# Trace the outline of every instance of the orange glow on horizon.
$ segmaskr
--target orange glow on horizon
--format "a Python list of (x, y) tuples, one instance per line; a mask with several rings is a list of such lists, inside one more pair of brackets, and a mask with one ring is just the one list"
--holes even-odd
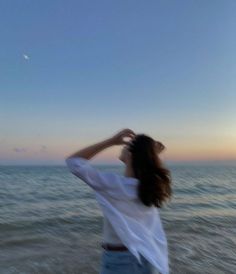
[[(174, 161), (178, 162), (185, 161), (201, 161), (236, 160), (236, 143), (233, 137), (229, 140), (221, 140), (219, 139), (199, 141), (198, 143), (195, 143), (191, 140), (181, 142), (179, 141), (165, 142), (167, 145), (167, 149), (159, 157), (164, 161)], [(27, 151), (17, 153), (13, 150), (14, 146), (3, 146), (1, 153), (1, 160), (13, 161), (29, 160), (38, 161), (36, 160), (45, 161), (59, 161), (63, 162), (66, 157), (75, 152), (89, 145), (93, 144), (93, 142), (84, 142), (78, 146), (71, 142), (66, 145), (61, 140), (59, 141), (50, 142), (47, 146), (47, 148), (44, 152), (40, 152), (39, 147), (31, 142), (28, 146), (18, 145), (15, 147), (26, 147)], [(95, 163), (106, 162), (108, 163), (123, 164), (118, 158), (123, 147), (124, 146), (113, 146), (115, 147), (110, 147), (94, 156), (91, 160)]]

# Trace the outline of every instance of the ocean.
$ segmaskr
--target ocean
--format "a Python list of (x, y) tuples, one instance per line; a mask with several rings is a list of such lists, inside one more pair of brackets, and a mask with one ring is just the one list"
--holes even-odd
[[(0, 166), (0, 274), (54, 274), (98, 274), (102, 250), (100, 246), (102, 235), (102, 213), (91, 188), (68, 171), (67, 167), (61, 166)], [(170, 202), (159, 210), (165, 232), (168, 240), (169, 260), (171, 274), (192, 274), (196, 273), (213, 274), (236, 274), (236, 166), (229, 166), (171, 165), (167, 167), (172, 171), (173, 196)], [(98, 166), (99, 170), (108, 170), (123, 174), (125, 168), (121, 166)]]

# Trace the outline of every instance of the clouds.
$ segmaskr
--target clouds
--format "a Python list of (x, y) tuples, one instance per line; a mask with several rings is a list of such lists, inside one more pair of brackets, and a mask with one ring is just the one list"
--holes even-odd
[[(37, 151), (32, 151), (36, 154), (41, 153), (47, 153), (48, 151), (48, 147), (45, 145), (40, 145), (38, 149), (35, 150)], [(14, 147), (13, 150), (16, 153), (25, 153), (30, 152), (30, 149), (29, 149), (25, 147)]]
[(16, 147), (12, 149), (14, 150), (13, 151), (17, 153), (23, 153), (27, 152), (27, 149), (25, 148), (20, 147)]

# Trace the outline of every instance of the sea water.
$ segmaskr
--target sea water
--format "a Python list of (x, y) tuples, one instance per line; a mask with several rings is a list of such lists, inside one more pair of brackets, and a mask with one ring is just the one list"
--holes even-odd
[[(92, 189), (78, 178), (71, 174), (65, 166), (0, 166), (0, 273), (7, 274), (19, 273), (30, 274), (34, 273), (41, 274), (65, 273), (93, 274), (98, 273), (99, 269), (102, 250), (100, 246), (102, 235), (103, 216)], [(236, 166), (216, 166), (212, 165), (200, 166), (169, 165), (172, 174), (173, 194), (172, 200), (159, 211), (168, 241), (169, 259), (171, 274), (190, 274), (194, 273), (215, 274), (236, 274)], [(124, 168), (120, 166), (98, 166), (98, 170), (107, 170), (123, 174)]]

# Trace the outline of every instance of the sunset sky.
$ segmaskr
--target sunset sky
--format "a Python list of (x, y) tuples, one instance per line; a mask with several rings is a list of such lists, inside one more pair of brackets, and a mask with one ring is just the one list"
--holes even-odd
[[(23, 1), (1, 1), (0, 6), (0, 99), (0, 165), (45, 164), (57, 164), (64, 165), (64, 157), (79, 149), (110, 137), (123, 128), (129, 128), (138, 133), (144, 133), (163, 143), (167, 148), (161, 157), (168, 162), (182, 163), (214, 161), (236, 161), (236, 6), (236, 0), (209, 0), (205, 1), (181, 0), (168, 1), (164, 0), (136, 1), (138, 0), (100, 1), (21, 0)], [(121, 164), (117, 158), (122, 147), (116, 146), (107, 149), (93, 159), (94, 163)]]

